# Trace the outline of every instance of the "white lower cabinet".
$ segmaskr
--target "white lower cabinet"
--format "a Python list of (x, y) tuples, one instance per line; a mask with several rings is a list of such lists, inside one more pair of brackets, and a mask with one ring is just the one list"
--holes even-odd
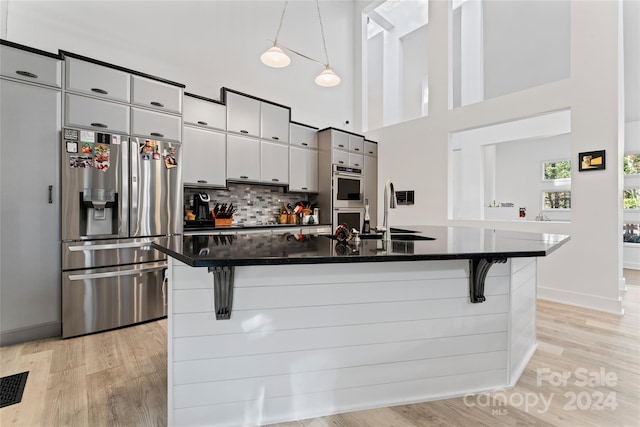
[(318, 152), (314, 150), (290, 146), (289, 151), (289, 190), (293, 191), (314, 192), (318, 192)]
[(273, 143), (265, 141), (260, 141), (261, 151), (260, 155), (261, 165), (261, 181), (265, 183), (278, 184), (287, 184), (289, 181), (289, 146), (283, 144)]
[(232, 135), (227, 135), (227, 179), (237, 181), (247, 181), (260, 182), (260, 141), (256, 139), (243, 137)]
[(51, 88), (0, 79), (0, 199), (0, 329), (0, 345), (54, 336), (60, 333), (60, 206), (60, 167), (61, 91)]
[(222, 186), (226, 186), (226, 135), (222, 133), (184, 126), (183, 131), (182, 158), (183, 158), (183, 180), (184, 184), (194, 184), (201, 185)]

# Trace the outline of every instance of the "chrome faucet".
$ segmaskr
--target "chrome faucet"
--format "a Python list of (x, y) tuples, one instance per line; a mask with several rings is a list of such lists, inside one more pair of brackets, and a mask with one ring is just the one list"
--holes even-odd
[(384, 238), (387, 241), (391, 241), (390, 229), (389, 224), (389, 211), (388, 213), (389, 208), (395, 209), (397, 205), (395, 192), (394, 190), (394, 186), (390, 179), (386, 181), (384, 189), (384, 210), (383, 227), (385, 235)]

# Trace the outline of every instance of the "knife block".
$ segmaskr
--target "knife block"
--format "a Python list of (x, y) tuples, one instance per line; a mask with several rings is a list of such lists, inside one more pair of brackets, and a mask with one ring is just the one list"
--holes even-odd
[(216, 217), (212, 212), (212, 215), (214, 219), (214, 226), (217, 227), (231, 227), (232, 225), (233, 219), (232, 215), (231, 217), (223, 217), (225, 218)]

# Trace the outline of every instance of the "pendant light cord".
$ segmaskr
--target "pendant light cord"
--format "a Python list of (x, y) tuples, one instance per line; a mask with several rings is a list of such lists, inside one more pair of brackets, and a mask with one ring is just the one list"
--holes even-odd
[(316, 0), (316, 3), (319, 20), (321, 33), (323, 44), (325, 54), (326, 64), (325, 63), (326, 68), (329, 68), (329, 61), (327, 48), (326, 44), (324, 28), (323, 23), (321, 16), (319, 2), (319, 0)]
[[(285, 1), (284, 7), (282, 12), (280, 20), (275, 39), (274, 44), (274, 46), (277, 46), (277, 43), (280, 31), (282, 27), (285, 15), (286, 10), (288, 3), (288, 1)], [(325, 49), (326, 51), (326, 46)]]

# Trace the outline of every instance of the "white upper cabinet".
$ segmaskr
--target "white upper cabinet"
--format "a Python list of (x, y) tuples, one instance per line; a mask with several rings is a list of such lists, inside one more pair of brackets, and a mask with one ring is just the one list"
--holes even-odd
[(185, 124), (187, 124), (220, 130), (226, 130), (226, 107), (225, 105), (185, 95), (183, 105), (183, 120)]
[(314, 192), (318, 192), (318, 151), (313, 149), (309, 149), (292, 146), (289, 149), (289, 191)]
[(377, 144), (373, 142), (368, 141), (364, 141), (364, 154), (368, 156), (370, 156), (377, 157)]
[(150, 79), (135, 75), (132, 75), (132, 99), (131, 103), (139, 106), (175, 113), (182, 113), (182, 95), (183, 89), (177, 86)]
[(121, 104), (70, 94), (66, 94), (65, 103), (65, 111), (64, 118), (66, 126), (73, 127), (87, 128), (99, 131), (109, 131), (117, 133), (129, 134), (129, 106)]
[(265, 102), (261, 102), (260, 125), (260, 135), (262, 139), (285, 143), (289, 143), (289, 133), (290, 109)]
[(355, 152), (356, 153), (363, 154), (364, 150), (364, 137), (355, 135), (349, 134), (349, 151)]
[(353, 167), (359, 168), (363, 168), (364, 166), (364, 157), (362, 154), (348, 153), (348, 166)]
[(261, 101), (252, 98), (227, 91), (226, 94), (227, 120), (227, 130), (230, 132), (256, 137), (260, 137), (260, 117)]
[(261, 163), (261, 181), (266, 183), (277, 184), (287, 184), (289, 177), (289, 147), (285, 145), (266, 141), (261, 141), (261, 151), (260, 155)]
[(290, 144), (293, 145), (309, 148), (317, 148), (318, 146), (317, 129), (308, 127), (300, 125), (295, 123), (290, 123)]
[(335, 130), (331, 130), (331, 144), (333, 148), (344, 150), (349, 150), (349, 134)]
[(128, 103), (130, 99), (130, 75), (125, 72), (67, 56), (66, 61), (66, 88), (67, 90), (104, 98)]
[(232, 135), (227, 135), (227, 180), (260, 182), (260, 141), (256, 139)]
[(181, 120), (179, 116), (171, 115), (132, 107), (132, 134), (152, 138), (158, 138), (181, 141)]
[(23, 50), (4, 45), (0, 45), (0, 74), (7, 77), (50, 86), (61, 87), (61, 61), (58, 59), (41, 55), (37, 55)]
[(332, 163), (345, 166), (349, 166), (349, 158), (350, 154), (348, 152), (340, 150), (333, 149), (332, 152)]
[(183, 131), (182, 156), (183, 166), (183, 183), (188, 184), (216, 186), (226, 186), (226, 136), (224, 133), (189, 127), (185, 127)]

